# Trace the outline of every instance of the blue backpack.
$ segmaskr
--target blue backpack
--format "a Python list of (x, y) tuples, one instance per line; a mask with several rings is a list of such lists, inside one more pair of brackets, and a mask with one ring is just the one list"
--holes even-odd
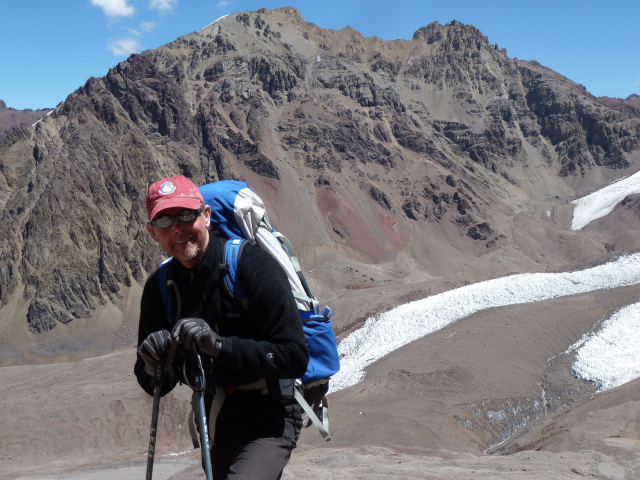
[[(297, 380), (294, 395), (309, 417), (307, 427), (314, 423), (326, 441), (331, 440), (328, 430), (328, 402), (326, 398), (330, 377), (340, 370), (340, 362), (331, 321), (332, 310), (327, 306), (320, 310), (318, 302), (311, 292), (302, 272), (293, 247), (289, 240), (271, 227), (262, 201), (243, 181), (219, 181), (199, 187), (205, 203), (211, 207), (211, 226), (212, 234), (226, 239), (222, 261), (227, 267), (223, 283), (229, 295), (247, 308), (248, 302), (236, 276), (239, 262), (244, 246), (249, 243), (254, 243), (271, 254), (287, 274), (292, 291), (298, 307), (310, 358), (306, 372), (301, 379)], [(172, 313), (169, 272), (169, 258), (158, 269), (161, 290), (166, 312)]]

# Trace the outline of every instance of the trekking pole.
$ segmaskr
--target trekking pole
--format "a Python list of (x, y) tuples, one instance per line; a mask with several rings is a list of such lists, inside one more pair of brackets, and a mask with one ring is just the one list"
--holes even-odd
[(161, 363), (157, 366), (154, 378), (154, 382), (155, 386), (154, 391), (154, 398), (152, 416), (148, 456), (146, 476), (146, 480), (152, 480), (152, 475), (156, 441), (158, 417), (161, 394), (161, 385), (163, 366)]
[(201, 444), (201, 451), (206, 478), (206, 480), (212, 480), (212, 472), (208, 426), (205, 410), (204, 393), (205, 386), (204, 373), (200, 357), (194, 344), (191, 350), (191, 356), (193, 367), (197, 369), (195, 376), (195, 384), (194, 393), (196, 396), (199, 413)]

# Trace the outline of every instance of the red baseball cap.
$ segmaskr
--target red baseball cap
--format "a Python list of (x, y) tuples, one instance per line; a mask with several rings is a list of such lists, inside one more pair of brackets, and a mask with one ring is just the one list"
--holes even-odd
[(178, 207), (191, 210), (197, 210), (204, 202), (203, 198), (199, 190), (193, 182), (183, 176), (177, 176), (173, 177), (168, 177), (154, 183), (149, 187), (146, 198), (146, 207), (149, 221), (153, 221), (159, 213), (165, 210)]

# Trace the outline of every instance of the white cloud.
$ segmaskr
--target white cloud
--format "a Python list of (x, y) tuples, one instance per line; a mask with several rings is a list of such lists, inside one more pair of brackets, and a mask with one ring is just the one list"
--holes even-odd
[(156, 22), (151, 22), (145, 21), (140, 24), (139, 28), (143, 31), (148, 33), (152, 32), (156, 25)]
[(156, 9), (163, 13), (167, 13), (173, 10), (173, 9), (177, 4), (179, 0), (149, 0), (149, 7), (152, 9)]
[(640, 80), (637, 80), (634, 82), (634, 86), (640, 85)]
[(137, 39), (131, 38), (125, 38), (127, 39), (112, 40), (109, 46), (108, 45), (108, 50), (112, 51), (114, 55), (127, 55), (138, 52), (141, 48), (141, 44)]
[(225, 0), (224, 0), (217, 3), (217, 7), (222, 8), (227, 7), (232, 2)]
[(129, 28), (127, 27), (122, 27), (126, 30), (132, 35), (139, 37), (146, 33), (151, 33), (154, 29), (156, 25), (156, 22), (143, 21), (139, 26), (138, 29)]
[(89, 0), (92, 5), (100, 7), (103, 11), (108, 17), (121, 17), (132, 16), (135, 14), (135, 10), (132, 6), (128, 5), (127, 0)]

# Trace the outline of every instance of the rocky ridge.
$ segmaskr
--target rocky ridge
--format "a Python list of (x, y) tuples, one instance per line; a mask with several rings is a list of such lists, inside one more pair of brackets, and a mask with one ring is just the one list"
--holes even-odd
[[(276, 217), (313, 268), (333, 255), (370, 265), (396, 261), (403, 250), (432, 275), (459, 268), (463, 262), (513, 242), (508, 215), (551, 195), (570, 195), (636, 166), (640, 144), (640, 120), (630, 113), (605, 107), (579, 85), (536, 63), (512, 59), (473, 27), (454, 21), (446, 25), (434, 23), (418, 30), (411, 41), (370, 39), (349, 28), (333, 32), (304, 21), (297, 10), (285, 8), (232, 15), (157, 49), (133, 55), (110, 70), (104, 78), (91, 78), (34, 128), (14, 129), (0, 144), (0, 210), (4, 225), (0, 271), (0, 305), (6, 306), (18, 296), (28, 307), (25, 320), (31, 333), (41, 333), (80, 318), (90, 319), (98, 308), (117, 304), (134, 284), (140, 285), (162, 258), (145, 231), (144, 195), (148, 183), (164, 175), (183, 174), (200, 184), (221, 179), (246, 179), (279, 212), (301, 211)], [(452, 245), (432, 245), (430, 254), (417, 253), (433, 233), (456, 238)], [(304, 208), (311, 208), (323, 222), (303, 229), (296, 226)], [(408, 277), (406, 267), (394, 266), (388, 282)], [(461, 258), (441, 266), (434, 260), (444, 253)], [(327, 289), (337, 292), (346, 285), (342, 282)], [(320, 284), (330, 285), (329, 279), (317, 277)]]
[(640, 117), (640, 96), (636, 94), (631, 94), (625, 99), (606, 97), (597, 97), (598, 102), (612, 109), (623, 112), (629, 115)]
[(18, 110), (14, 108), (8, 107), (4, 101), (0, 99), (0, 139), (10, 133), (12, 129), (19, 128), (27, 128), (47, 115), (52, 109), (41, 109), (31, 110), (33, 109)]

